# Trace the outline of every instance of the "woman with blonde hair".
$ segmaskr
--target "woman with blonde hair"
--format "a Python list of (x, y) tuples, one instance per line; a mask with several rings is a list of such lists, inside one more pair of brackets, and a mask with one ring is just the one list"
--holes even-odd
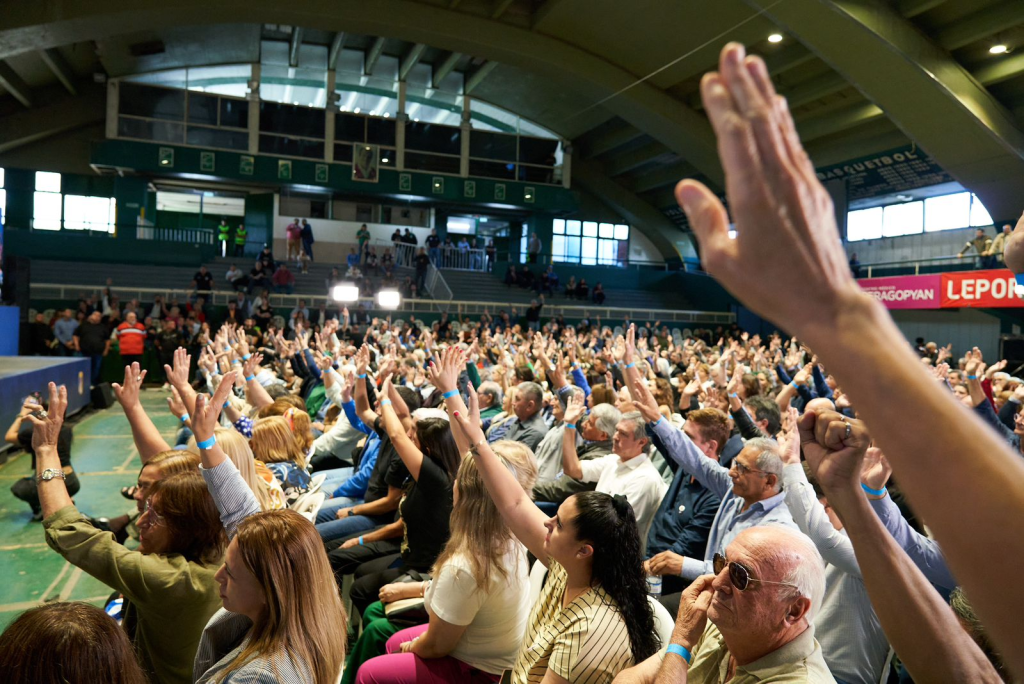
[[(285, 508), (285, 495), (273, 474), (266, 468), (257, 469), (255, 458), (247, 440), (234, 429), (219, 427), (214, 432), (222, 449), (235, 465), (243, 479), (253, 492), (260, 504), (262, 510), (275, 510)], [(188, 441), (188, 451), (197, 457), (201, 456), (194, 434)], [(265, 478), (260, 471), (266, 474)]]
[[(223, 565), (216, 575), (224, 608), (213, 615), (202, 634), (193, 669), (195, 684), (294, 684), (334, 684), (342, 668), (346, 638), (346, 615), (318, 533), (310, 522), (294, 511), (262, 511), (254, 494), (219, 445), (215, 425), (231, 382), (226, 382), (218, 389), (208, 407), (205, 397), (197, 397), (192, 423), (202, 458), (202, 474), (221, 514), (221, 520), (230, 540)], [(224, 379), (233, 380), (233, 372)]]
[(311, 478), (305, 468), (306, 462), (304, 453), (295, 439), (288, 421), (282, 416), (258, 419), (253, 426), (253, 433), (249, 444), (255, 457), (265, 464), (278, 480), (289, 505), (309, 489)]
[[(387, 642), (387, 654), (367, 661), (358, 671), (357, 684), (396, 684), (400, 682), (449, 682), (498, 681), (503, 670), (513, 667), (529, 615), (529, 570), (525, 547), (515, 538), (488, 493), (472, 453), (462, 460), (455, 483), (454, 504), (450, 519), (451, 537), (433, 566), (431, 582), (387, 585), (381, 589), (381, 599), (389, 602), (423, 595), (430, 623), (396, 632)], [(531, 450), (521, 443), (504, 440), (492, 444), (495, 455), (529, 496), (538, 470)], [(368, 637), (393, 632), (397, 627), (378, 624), (363, 631)], [(386, 621), (380, 602), (367, 609), (368, 617)], [(361, 649), (358, 641), (353, 655)]]

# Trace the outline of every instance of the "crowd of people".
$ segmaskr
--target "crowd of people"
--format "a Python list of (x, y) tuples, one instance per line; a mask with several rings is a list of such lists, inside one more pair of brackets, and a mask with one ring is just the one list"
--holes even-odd
[[(1024, 590), (1005, 579), (1024, 551), (1011, 523), (1023, 513), (1024, 383), (974, 349), (907, 344), (880, 304), (857, 288), (837, 235), (831, 203), (800, 144), (784, 101), (775, 95), (763, 61), (731, 43), (701, 85), (705, 107), (718, 136), (737, 236), (719, 199), (698, 181), (682, 181), (675, 192), (699, 240), (706, 269), (755, 312), (776, 321), (796, 337), (750, 335), (735, 326), (678, 337), (662, 325), (627, 326), (621, 335), (599, 322), (513, 321), (508, 315), (427, 325), (375, 319), (360, 327), (346, 311), (313, 329), (305, 315), (283, 328), (225, 321), (168, 358), (169, 407), (180, 425), (177, 450), (165, 441), (138, 399), (146, 373), (133, 362), (115, 389), (142, 461), (133, 514), (101, 528), (74, 506), (60, 451), (66, 391), (50, 384), (47, 403), (30, 397), (13, 432), (33, 450), (37, 499), (48, 545), (72, 564), (107, 583), (121, 595), (124, 642), (90, 609), (48, 605), (26, 612), (0, 636), (0, 670), (7, 681), (218, 682), (467, 682), (560, 683), (879, 682), (895, 653), (905, 682), (996, 682), (1024, 676), (1020, 615)], [(103, 645), (101, 654), (67, 645), (56, 636), (72, 629)]]

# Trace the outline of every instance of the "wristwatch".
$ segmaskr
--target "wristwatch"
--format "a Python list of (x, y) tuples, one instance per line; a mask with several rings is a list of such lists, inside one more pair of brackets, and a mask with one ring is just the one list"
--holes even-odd
[(37, 481), (49, 481), (55, 478), (59, 478), (65, 480), (65, 475), (62, 469), (47, 468), (37, 477)]
[(356, 514), (354, 514), (354, 510), (353, 508), (349, 508), (347, 512), (346, 518), (347, 517), (351, 517)]

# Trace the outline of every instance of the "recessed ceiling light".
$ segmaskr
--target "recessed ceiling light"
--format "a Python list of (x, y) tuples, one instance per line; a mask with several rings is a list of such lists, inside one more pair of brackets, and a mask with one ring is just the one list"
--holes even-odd
[(990, 47), (989, 52), (992, 54), (1003, 54), (1007, 52), (1009, 47), (1004, 44), (998, 44)]
[(768, 41), (772, 43), (778, 43), (783, 40), (783, 36), (778, 33), (773, 33), (768, 36)]

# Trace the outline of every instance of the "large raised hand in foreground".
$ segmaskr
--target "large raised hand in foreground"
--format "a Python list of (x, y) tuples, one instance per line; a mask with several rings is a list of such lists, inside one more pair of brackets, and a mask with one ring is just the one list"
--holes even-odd
[[(1024, 603), (1024, 585), (1006, 581), (1005, 568), (1024, 564), (1024, 536), (1007, 532), (1007, 525), (1024, 517), (1024, 464), (995, 433), (933, 381), (879, 302), (862, 292), (850, 275), (829, 198), (800, 142), (784, 99), (776, 95), (763, 60), (746, 56), (741, 45), (731, 43), (722, 50), (719, 72), (706, 74), (701, 84), (702, 97), (717, 137), (737, 239), (728, 238), (729, 218), (717, 197), (695, 180), (680, 181), (675, 193), (695, 232), (706, 269), (744, 303), (805, 341), (836, 376), (889, 458), (907, 496), (941, 542), (955, 575), (961, 580), (979, 616), (1017, 676), (1024, 676), (1024, 625), (1019, 616)], [(988, 561), (994, 548), (1000, 549), (999, 562)]]

